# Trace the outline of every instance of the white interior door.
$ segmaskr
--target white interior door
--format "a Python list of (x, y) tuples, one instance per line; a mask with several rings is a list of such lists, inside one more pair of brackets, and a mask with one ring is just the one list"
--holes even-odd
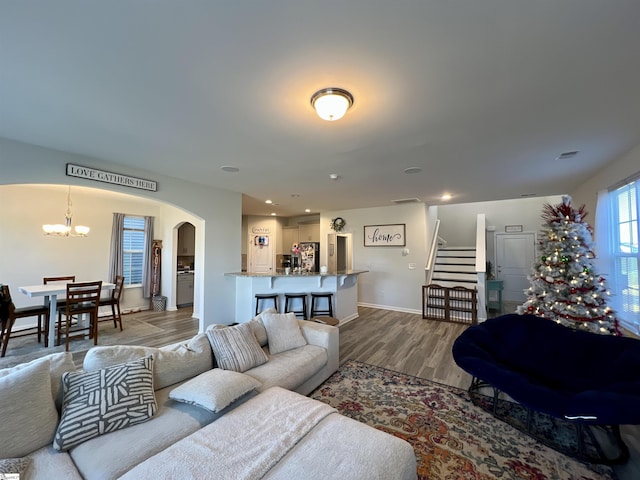
[[(274, 264), (273, 245), (271, 244), (269, 236), (263, 235), (249, 235), (249, 246), (248, 250), (249, 254), (249, 271), (253, 273), (272, 273), (274, 270)], [(255, 239), (258, 238), (267, 239), (266, 243), (260, 243)]]
[(513, 234), (503, 233), (496, 234), (496, 278), (503, 281), (503, 301), (516, 302), (523, 302), (527, 299), (523, 291), (528, 288), (530, 284), (527, 278), (531, 272), (531, 268), (535, 258), (535, 233), (531, 232)]

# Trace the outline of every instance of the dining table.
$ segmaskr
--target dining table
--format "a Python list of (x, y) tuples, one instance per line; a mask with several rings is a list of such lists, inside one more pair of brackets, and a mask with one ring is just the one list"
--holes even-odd
[[(56, 321), (57, 299), (58, 295), (66, 295), (67, 288), (67, 284), (72, 282), (56, 282), (58, 283), (40, 284), (18, 287), (20, 292), (31, 298), (44, 297), (44, 302), (49, 308), (48, 348), (52, 348), (55, 344), (56, 334), (55, 336)], [(108, 282), (102, 282), (102, 291), (110, 291), (115, 288), (115, 284)]]

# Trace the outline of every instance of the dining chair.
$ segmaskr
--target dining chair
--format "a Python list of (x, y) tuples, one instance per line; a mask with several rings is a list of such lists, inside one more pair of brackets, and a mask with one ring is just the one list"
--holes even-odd
[(100, 300), (100, 306), (111, 306), (112, 313), (112, 317), (102, 317), (99, 321), (104, 321), (113, 320), (115, 328), (120, 327), (120, 331), (123, 331), (120, 304), (120, 299), (122, 294), (125, 278), (124, 276), (116, 276), (115, 281), (115, 286), (109, 297)]
[[(53, 283), (67, 283), (76, 281), (76, 275), (68, 275), (70, 276), (43, 277), (43, 284), (47, 285)], [(64, 311), (66, 304), (66, 298), (58, 298), (56, 304), (56, 309), (58, 313), (57, 326), (58, 332), (62, 327), (62, 315)], [(49, 322), (47, 322), (45, 334), (48, 338), (49, 326)]]
[[(88, 331), (89, 338), (93, 338), (95, 346), (97, 345), (98, 337), (98, 314), (102, 285), (102, 281), (96, 281), (93, 282), (67, 283), (65, 314), (66, 319), (65, 326), (65, 350), (68, 351), (69, 347), (70, 334), (79, 332)], [(71, 328), (71, 324), (72, 318), (83, 314), (87, 314), (89, 318), (88, 326), (76, 328), (72, 333)], [(58, 344), (60, 344), (61, 338), (61, 329), (58, 329)]]
[[(44, 316), (45, 325), (48, 325), (49, 310), (45, 305), (39, 306), (29, 306), (20, 308), (16, 308), (12, 300), (8, 285), (2, 285), (0, 288), (0, 333), (1, 357), (5, 357), (10, 338), (15, 338), (23, 336), (37, 334), (38, 343), (40, 343), (43, 330), (42, 320)], [(37, 326), (23, 329), (17, 334), (12, 335), (12, 330), (17, 318), (37, 317), (38, 321)], [(44, 339), (45, 348), (48, 345), (48, 338), (45, 332)], [(36, 328), (36, 332), (32, 331)]]

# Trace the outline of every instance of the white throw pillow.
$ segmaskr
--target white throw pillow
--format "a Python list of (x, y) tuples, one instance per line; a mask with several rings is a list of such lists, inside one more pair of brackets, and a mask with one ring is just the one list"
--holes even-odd
[(128, 363), (90, 372), (79, 371), (64, 373), (62, 379), (64, 393), (62, 415), (52, 444), (55, 449), (64, 451), (97, 436), (144, 422), (153, 417), (157, 411), (157, 405), (153, 388), (153, 358), (150, 356)]
[(58, 416), (51, 392), (50, 365), (48, 360), (35, 363), (14, 371), (0, 379), (0, 458), (22, 457), (50, 443), (55, 432)]
[(267, 362), (268, 358), (266, 354), (261, 348), (248, 322), (237, 325), (220, 328), (219, 326), (211, 325), (206, 332), (215, 356), (218, 367), (227, 370), (231, 370), (242, 373), (252, 368), (263, 364)]
[(270, 307), (262, 312), (256, 316), (250, 321), (248, 322), (251, 326), (254, 334), (258, 342), (261, 347), (267, 345), (268, 341), (267, 335), (261, 316), (264, 313), (277, 313), (277, 309)]
[(286, 314), (270, 313), (263, 313), (261, 317), (268, 335), (269, 353), (272, 355), (303, 346), (308, 343), (302, 334), (296, 317), (294, 313), (290, 312)]
[(234, 371), (217, 368), (205, 372), (177, 387), (168, 394), (170, 399), (198, 406), (215, 413), (220, 411), (242, 396), (260, 386), (260, 382), (250, 376)]

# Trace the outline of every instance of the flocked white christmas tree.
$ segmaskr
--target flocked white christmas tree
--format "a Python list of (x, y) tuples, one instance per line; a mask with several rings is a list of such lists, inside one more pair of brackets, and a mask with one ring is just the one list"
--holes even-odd
[(607, 304), (609, 295), (604, 278), (596, 272), (594, 265), (595, 254), (592, 249), (592, 229), (584, 220), (586, 214), (584, 205), (576, 210), (571, 205), (571, 197), (563, 195), (563, 203), (555, 205), (544, 204), (542, 216), (544, 221), (539, 240), (539, 259), (534, 263), (529, 280), (532, 284), (525, 292), (528, 299), (524, 304), (518, 307), (518, 314), (528, 313), (547, 318), (568, 327), (603, 334), (621, 335), (615, 313)]

